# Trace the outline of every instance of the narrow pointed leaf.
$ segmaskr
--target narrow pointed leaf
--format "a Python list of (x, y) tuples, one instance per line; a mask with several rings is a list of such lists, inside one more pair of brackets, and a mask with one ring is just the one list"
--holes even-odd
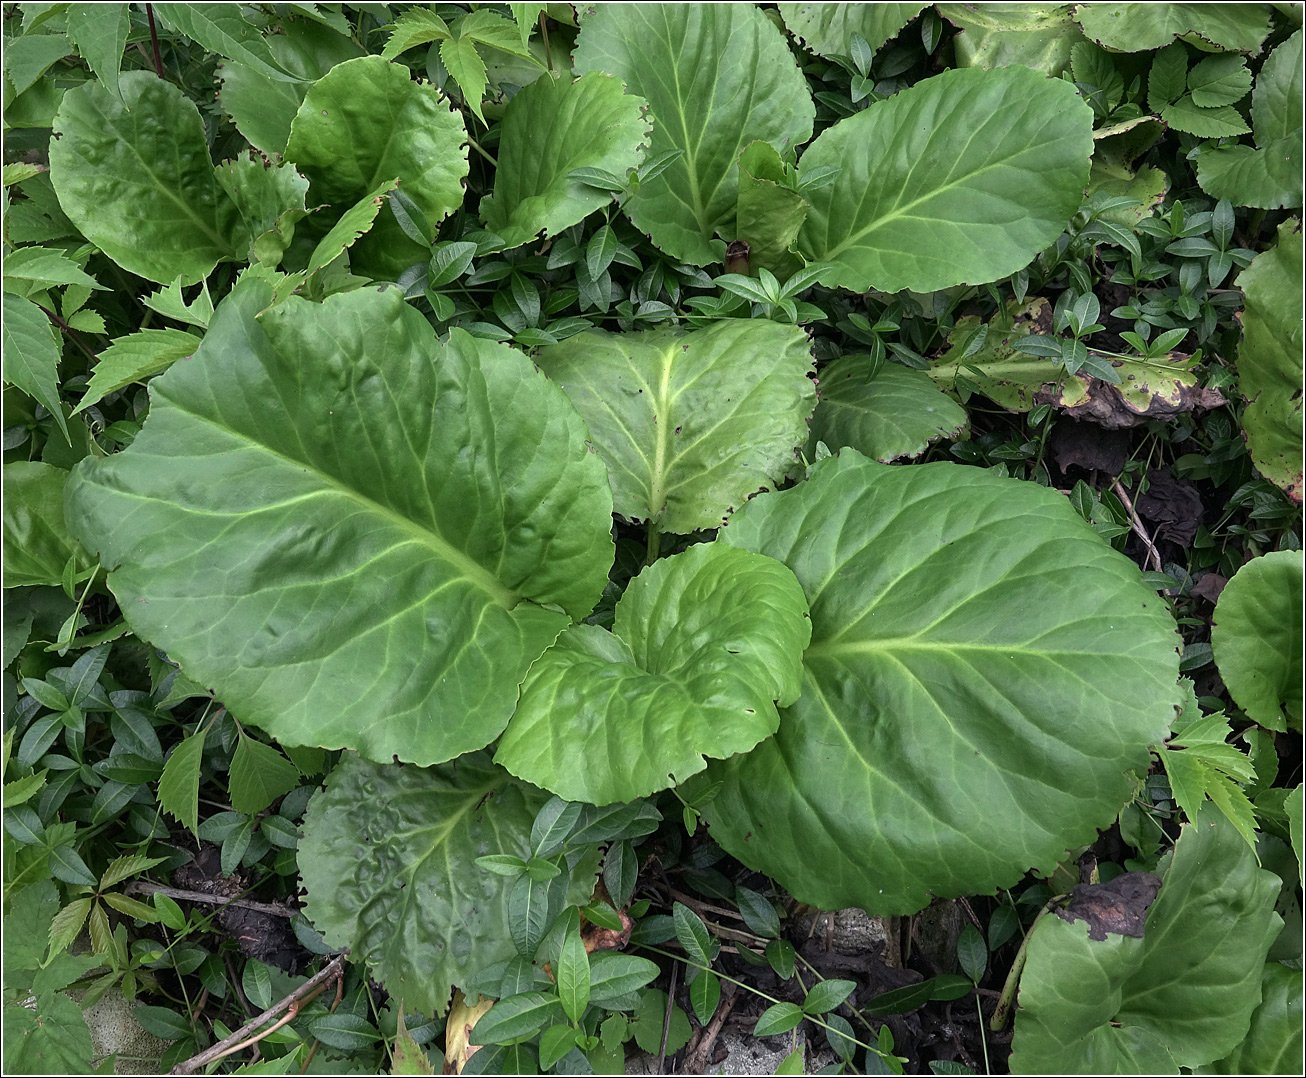
[(76, 535), (94, 536), (112, 587), (134, 629), (215, 690), (234, 713), (289, 745), (353, 746), (376, 758), (432, 763), (481, 747), (498, 735), (513, 710), (521, 677), (572, 617), (586, 616), (602, 589), (611, 558), (610, 505), (602, 464), (584, 445), (584, 427), (566, 401), (518, 352), (453, 331), (449, 345), (438, 345), (429, 324), (395, 290), (340, 293), (318, 306), (291, 297), (265, 313), (266, 291), (240, 289), (220, 308), (197, 355), (154, 380), (150, 418), (130, 449), (76, 472), (69, 502)]
[(609, 193), (571, 178), (573, 169), (596, 168), (621, 176), (641, 163), (650, 125), (643, 117), (644, 100), (624, 92), (619, 80), (593, 71), (576, 81), (542, 77), (521, 90), (508, 105), (504, 115), (493, 195), (480, 200), (480, 211), (487, 228), (501, 236), (509, 249), (536, 237), (557, 234), (612, 201)]
[(59, 395), (58, 365), (60, 360), (60, 347), (50, 320), (37, 304), (26, 298), (7, 293), (4, 302), (3, 337), (3, 377), (5, 382), (14, 385), (47, 409), (55, 419), (65, 440), (72, 444)]
[[(933, 895), (963, 894), (1014, 883), (1033, 865), (1048, 873), (1070, 846), (1089, 840), (1113, 819), (1132, 788), (1126, 772), (1145, 763), (1173, 716), (1178, 640), (1165, 605), (1142, 583), (1136, 566), (1109, 548), (1056, 493), (948, 463), (888, 468), (845, 450), (815, 466), (806, 483), (788, 492), (759, 496), (733, 518), (721, 537), (728, 543), (784, 560), (797, 575), (811, 603), (813, 641), (804, 656), (804, 694), (784, 712), (778, 734), (748, 754), (710, 767), (706, 778), (725, 781), (719, 796), (705, 809), (714, 837), (727, 851), (823, 909), (855, 904), (880, 913), (921, 909)], [(809, 869), (814, 861), (829, 866), (818, 880)], [(987, 828), (982, 819), (1002, 819), (1001, 828)]]
[(655, 518), (666, 531), (681, 533), (717, 526), (753, 492), (776, 483), (794, 461), (796, 448), (806, 441), (806, 420), (814, 406), (815, 389), (807, 374), (812, 369), (808, 341), (800, 328), (758, 320), (729, 319), (693, 333), (678, 329), (614, 335), (600, 331), (584, 332), (543, 350), (536, 360), (551, 380), (562, 387), (585, 421), (609, 472), (616, 512), (635, 519)]
[(119, 87), (119, 71), (130, 28), (130, 5), (125, 3), (76, 3), (68, 5), (67, 26), (68, 36), (99, 80), (114, 97), (121, 99), (122, 95)]
[(173, 751), (163, 769), (158, 788), (159, 805), (191, 831), (196, 831), (198, 820), (198, 788), (206, 731), (201, 729), (182, 741)]
[(604, 4), (582, 19), (574, 62), (577, 73), (599, 70), (624, 80), (630, 92), (646, 99), (655, 124), (648, 151), (650, 158), (677, 148), (685, 152), (624, 204), (631, 221), (673, 258), (699, 266), (722, 260), (724, 247), (715, 235), (733, 240), (739, 153), (748, 143), (761, 138), (782, 151), (804, 144), (811, 136), (814, 107), (804, 80), (779, 30), (752, 4)]
[(1056, 239), (1079, 206), (1088, 177), (1093, 115), (1070, 82), (1046, 79), (1031, 69), (1017, 67), (990, 71), (975, 69), (946, 71), (838, 123), (821, 135), (801, 158), (800, 177), (814, 167), (842, 167), (836, 182), (808, 195), (811, 207), (799, 236), (799, 249), (808, 259), (833, 262), (838, 267), (822, 275), (822, 283), (861, 292), (867, 289), (933, 291), (959, 283), (984, 283), (1015, 272)]
[(578, 1022), (588, 1006), (590, 994), (590, 963), (579, 931), (567, 931), (562, 944), (556, 973), (559, 997), (564, 1011), (571, 1022)]

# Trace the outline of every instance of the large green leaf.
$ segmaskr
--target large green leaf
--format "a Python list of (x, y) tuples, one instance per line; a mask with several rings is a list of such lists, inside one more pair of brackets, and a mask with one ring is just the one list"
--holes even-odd
[(1252, 1016), (1247, 1036), (1230, 1055), (1205, 1068), (1205, 1072), (1230, 1075), (1251, 1074), (1263, 1075), (1278, 1074), (1296, 1075), (1301, 1069), (1303, 1057), (1303, 975), (1301, 969), (1292, 969), (1275, 961), (1266, 964), (1262, 973), (1261, 1002)]
[(891, 363), (883, 366), (871, 379), (866, 356), (850, 356), (838, 359), (820, 371), (820, 399), (812, 419), (810, 445), (822, 440), (832, 451), (847, 446), (871, 458), (883, 462), (917, 456), (939, 437), (956, 438), (969, 428), (966, 411), (940, 390), (926, 373)]
[(573, 64), (577, 73), (600, 70), (623, 79), (629, 90), (647, 100), (654, 122), (649, 157), (678, 149), (685, 152), (658, 177), (644, 185), (624, 204), (631, 221), (673, 258), (699, 266), (722, 260), (725, 246), (713, 236), (733, 240), (739, 154), (746, 144), (761, 139), (786, 152), (810, 139), (815, 109), (804, 80), (779, 30), (753, 4), (605, 4), (583, 18)]
[(740, 155), (736, 217), (738, 238), (749, 244), (749, 260), (753, 271), (765, 267), (783, 281), (800, 267), (800, 260), (793, 251), (797, 236), (808, 211), (807, 201), (785, 183), (786, 172), (793, 172), (770, 143), (757, 141), (748, 145)]
[[(285, 154), (310, 181), (311, 198), (342, 211), (360, 200), (384, 181), (398, 177), (401, 190), (421, 210), (432, 227), (463, 203), (462, 179), (467, 175), (466, 134), (461, 115), (434, 86), (412, 81), (408, 67), (368, 55), (336, 65), (309, 90), (293, 122)], [(424, 249), (408, 238), (390, 213), (354, 246), (354, 256), (372, 267), (374, 275), (394, 277), (413, 260), (422, 258)]]
[(810, 194), (811, 209), (799, 235), (799, 250), (809, 259), (836, 263), (820, 282), (861, 292), (867, 289), (933, 291), (960, 283), (984, 283), (1017, 271), (1057, 237), (1082, 201), (1092, 150), (1092, 112), (1069, 82), (1046, 78), (1031, 69), (1017, 67), (990, 71), (975, 69), (946, 71), (838, 123), (818, 137), (800, 161), (800, 177), (821, 166), (842, 169), (834, 183)]
[(1274, 873), (1258, 868), (1253, 852), (1214, 805), (1208, 803), (1194, 823), (1185, 825), (1161, 888), (1148, 913), (1142, 938), (1110, 934), (1103, 940), (1090, 939), (1085, 921), (1068, 922), (1056, 916), (1044, 917), (1031, 934), (1020, 989), (1011, 1063), (1012, 1073), (1079, 1074), (1178, 1073), (1178, 1066), (1193, 1068), (1223, 1056), (1242, 1041), (1259, 1000), (1262, 970), (1267, 950), (1283, 924), (1273, 908), (1281, 883)]
[(1238, 351), (1239, 390), (1250, 402), (1242, 415), (1249, 451), (1258, 470), (1300, 503), (1306, 486), (1303, 470), (1302, 398), (1303, 382), (1303, 240), (1299, 222), (1288, 220), (1280, 226), (1278, 247), (1258, 255), (1237, 280), (1245, 295), (1243, 321), (1244, 339)]
[(1243, 145), (1205, 148), (1197, 157), (1198, 179), (1203, 190), (1217, 198), (1226, 198), (1238, 205), (1266, 208), (1296, 207), (1302, 205), (1303, 137), (1303, 33), (1300, 29), (1272, 52), (1258, 75), (1253, 93), (1252, 119), (1255, 148)]
[(1269, 4), (1195, 3), (1098, 2), (1077, 5), (1073, 13), (1087, 36), (1108, 49), (1119, 52), (1138, 52), (1162, 48), (1178, 37), (1206, 51), (1234, 51), (1256, 54), (1270, 29)]
[(788, 491), (758, 496), (736, 514), (722, 534), (723, 541), (782, 560), (797, 574), (810, 602), (813, 627), (800, 700), (784, 712), (778, 733), (745, 756), (709, 766), (708, 776), (726, 784), (708, 809), (714, 837), (733, 855), (774, 877), (801, 899), (828, 910), (854, 904), (874, 913), (910, 913), (938, 896), (981, 893), (1014, 883), (1032, 866), (1049, 873), (1067, 847), (1089, 841), (1113, 819), (1133, 788), (1126, 771), (1147, 766), (1148, 746), (1162, 739), (1174, 713), (1177, 639), (1166, 605), (1142, 584), (1137, 567), (1103, 543), (1057, 493), (945, 462), (903, 468), (880, 465), (848, 449), (814, 466), (806, 482)]
[(252, 152), (218, 166), (216, 171), (219, 182), (237, 208), (240, 216), (240, 239), (249, 261), (259, 261), (275, 267), (293, 239), (295, 224), (307, 214), (305, 199), (309, 184), (290, 164), (271, 167), (260, 157)]
[(62, 208), (80, 231), (122, 267), (157, 283), (169, 283), (180, 275), (198, 282), (221, 260), (241, 258), (238, 209), (220, 185), (211, 160), (199, 111), (180, 89), (148, 72), (138, 71), (120, 75), (121, 101), (97, 82), (88, 82), (64, 95), (50, 144), (51, 177)]
[(815, 384), (806, 376), (813, 366), (806, 337), (801, 329), (761, 320), (728, 319), (696, 332), (672, 329), (617, 335), (591, 330), (544, 349), (536, 359), (542, 370), (563, 389), (586, 421), (595, 444), (608, 467), (616, 512), (634, 519), (654, 518), (664, 531), (679, 533), (720, 526), (724, 517), (760, 487), (772, 485), (784, 475), (807, 436), (807, 422), (815, 403)]
[(1303, 555), (1301, 551), (1279, 551), (1259, 556), (1241, 567), (1222, 592), (1216, 605), (1211, 641), (1220, 674), (1235, 702), (1257, 723), (1273, 730), (1285, 730), (1287, 721), (1300, 730), (1302, 722), (1302, 648)]
[(79, 569), (93, 564), (80, 545), (70, 536), (64, 517), (64, 489), (69, 473), (63, 469), (39, 462), (15, 461), (3, 465), (3, 520), (4, 554), (3, 587), (40, 584), (57, 585), (62, 583), (64, 569), (70, 558), (76, 556)]
[(960, 32), (952, 41), (958, 66), (990, 69), (1018, 64), (1038, 70), (1047, 75), (1058, 76), (1070, 66), (1072, 49), (1082, 36), (1071, 16), (1072, 4), (983, 4), (945, 3), (937, 6), (940, 16), (956, 26)]
[(624, 94), (620, 80), (593, 72), (574, 82), (566, 78), (542, 77), (520, 91), (507, 106), (503, 120), (493, 196), (481, 199), (480, 212), (487, 227), (503, 238), (507, 247), (515, 247), (539, 235), (555, 235), (611, 201), (611, 194), (569, 178), (570, 171), (584, 167), (601, 169), (621, 178), (643, 160), (642, 148), (649, 131), (640, 97)]
[(296, 82), (299, 78), (281, 69), (270, 48), (267, 39), (255, 23), (240, 8), (227, 3), (193, 3), (164, 5), (158, 13), (165, 25), (198, 43), (208, 51), (242, 63), (277, 81)]
[(330, 945), (349, 948), (405, 1007), (440, 1016), (448, 1005), (450, 989), (478, 970), (516, 954), (509, 928), (508, 896), (514, 881), (474, 865), (476, 857), (503, 853), (529, 859), (531, 825), (547, 795), (517, 782), (479, 753), (432, 769), (371, 763), (349, 754), (328, 778), (325, 790), (310, 800), (298, 849), (299, 868), (307, 892), (306, 914)]
[(530, 670), (516, 711), (494, 760), (515, 774), (568, 800), (600, 804), (628, 802), (680, 782), (705, 767), (704, 756), (720, 758), (749, 749), (774, 732), (780, 720), (776, 708), (796, 701), (801, 687), (801, 655), (810, 638), (806, 598), (792, 573), (775, 560), (717, 544), (702, 544), (650, 566), (633, 580), (617, 605), (612, 633), (593, 625), (572, 626)]
[(565, 398), (515, 350), (453, 331), (448, 345), (438, 345), (429, 324), (394, 289), (349, 291), (316, 306), (293, 296), (267, 311), (271, 291), (260, 283), (238, 290), (219, 308), (197, 353), (152, 381), (150, 418), (129, 450), (80, 466), (69, 486), (69, 525), (113, 571), (108, 580), (136, 633), (167, 651), (192, 677), (215, 689), (233, 712), (290, 745), (351, 746), (374, 758), (438, 762), (489, 743), (506, 725), (525, 671), (570, 620), (588, 613), (601, 592), (611, 560), (610, 499), (602, 463), (584, 447), (585, 428)]
[(850, 58), (853, 33), (861, 34), (872, 50), (876, 50), (900, 32), (927, 4), (921, 3), (779, 3), (779, 9), (787, 29), (802, 40), (808, 49), (822, 56)]
[(305, 81), (289, 82), (274, 78), (244, 64), (229, 62), (220, 65), (218, 72), (221, 82), (220, 100), (241, 133), (260, 151), (269, 156), (284, 153), (291, 131), (291, 125), (309, 87), (336, 65), (365, 54), (356, 42), (324, 25), (301, 20), (283, 20), (276, 34), (266, 40), (278, 66)]

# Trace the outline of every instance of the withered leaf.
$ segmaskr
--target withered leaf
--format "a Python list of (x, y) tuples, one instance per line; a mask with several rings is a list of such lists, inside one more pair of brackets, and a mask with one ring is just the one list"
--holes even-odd
[(1127, 872), (1105, 883), (1077, 885), (1074, 889), (1068, 907), (1054, 911), (1066, 921), (1085, 920), (1088, 924), (1088, 934), (1091, 939), (1104, 940), (1109, 933), (1140, 938), (1144, 935), (1145, 916), (1163, 881), (1158, 876), (1145, 872)]

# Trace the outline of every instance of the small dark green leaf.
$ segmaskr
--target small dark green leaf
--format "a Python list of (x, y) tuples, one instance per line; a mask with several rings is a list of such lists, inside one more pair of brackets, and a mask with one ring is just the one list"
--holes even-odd
[(958, 961), (963, 971), (977, 985), (983, 977), (987, 967), (988, 949), (979, 931), (972, 925), (967, 924), (962, 930), (958, 939), (957, 950)]
[(511, 855), (500, 855), (479, 856), (475, 863), (481, 868), (496, 874), (515, 878), (526, 872), (527, 864), (522, 858)]
[(820, 1015), (836, 1008), (849, 996), (856, 987), (855, 982), (844, 980), (823, 980), (814, 985), (807, 994), (802, 1005), (802, 1010), (808, 1015)]
[(763, 938), (772, 939), (779, 937), (781, 928), (779, 918), (771, 902), (759, 893), (739, 886), (736, 893), (739, 911), (750, 931)]
[(471, 1043), (484, 1045), (502, 1043), (533, 1035), (545, 1026), (560, 1019), (563, 1015), (562, 1004), (556, 995), (539, 992), (528, 992), (499, 1001), (481, 1018), (473, 1029), (469, 1039)]
[(69, 884), (95, 887), (97, 881), (78, 853), (69, 846), (58, 846), (50, 851), (50, 872), (57, 879)]
[(784, 940), (774, 939), (769, 942), (765, 949), (765, 955), (775, 973), (783, 980), (787, 980), (794, 975), (795, 950), (792, 944)]
[(557, 972), (557, 985), (559, 997), (564, 1011), (573, 1022), (578, 1022), (588, 1006), (591, 988), (589, 958), (579, 931), (569, 931), (564, 938), (560, 951)]
[(135, 1019), (148, 1033), (161, 1039), (170, 1041), (192, 1036), (193, 1031), (190, 1023), (184, 1017), (165, 1007), (145, 1005), (138, 1005), (132, 1012)]
[(357, 1052), (365, 1050), (380, 1040), (380, 1032), (365, 1019), (350, 1013), (336, 1013), (324, 1015), (311, 1022), (308, 1028), (310, 1035), (329, 1047), (348, 1052)]
[(675, 902), (673, 906), (673, 916), (676, 937), (691, 961), (705, 967), (710, 964), (710, 938), (707, 928), (697, 914), (680, 902)]
[(578, 802), (567, 802), (555, 796), (538, 813), (532, 828), (531, 845), (535, 857), (546, 856), (561, 848), (574, 827), (584, 806)]
[(764, 1011), (758, 1020), (753, 1031), (754, 1036), (771, 1036), (788, 1032), (796, 1027), (805, 1017), (801, 1008), (794, 1003), (784, 1002), (773, 1006)]
[(597, 1003), (626, 995), (645, 986), (657, 977), (660, 968), (653, 962), (640, 957), (609, 951), (600, 951), (590, 956), (590, 1001)]
[(705, 1026), (715, 1013), (719, 1004), (721, 995), (720, 981), (716, 974), (710, 971), (704, 971), (691, 983), (689, 995), (694, 1012), (700, 1024)]

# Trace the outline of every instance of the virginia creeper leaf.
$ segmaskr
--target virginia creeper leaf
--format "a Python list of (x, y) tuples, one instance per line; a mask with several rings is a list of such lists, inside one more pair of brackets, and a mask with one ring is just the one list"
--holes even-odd
[(178, 360), (194, 354), (202, 339), (192, 333), (174, 329), (147, 329), (116, 338), (101, 354), (85, 392), (74, 413), (79, 412), (99, 402), (108, 394), (165, 369)]
[(69, 5), (66, 18), (68, 36), (99, 80), (113, 96), (121, 100), (122, 96), (119, 85), (119, 73), (123, 53), (130, 30), (130, 5), (125, 3), (75, 3)]
[(3, 381), (15, 386), (47, 409), (56, 421), (66, 441), (72, 444), (59, 395), (58, 366), (60, 359), (60, 346), (49, 318), (37, 304), (25, 298), (7, 292), (4, 302), (3, 337)]
[(219, 308), (196, 356), (153, 380), (151, 416), (130, 449), (99, 462), (84, 462), (72, 481), (69, 502), (73, 534), (92, 537), (132, 628), (214, 689), (233, 713), (289, 745), (349, 746), (382, 760), (441, 761), (487, 744), (507, 724), (525, 671), (572, 618), (587, 615), (603, 588), (612, 555), (609, 494), (602, 464), (584, 445), (585, 428), (564, 397), (516, 351), (453, 331), (448, 345), (437, 345), (429, 323), (395, 289), (348, 291), (316, 306), (293, 296), (267, 311), (269, 291), (260, 285), (238, 290)]

